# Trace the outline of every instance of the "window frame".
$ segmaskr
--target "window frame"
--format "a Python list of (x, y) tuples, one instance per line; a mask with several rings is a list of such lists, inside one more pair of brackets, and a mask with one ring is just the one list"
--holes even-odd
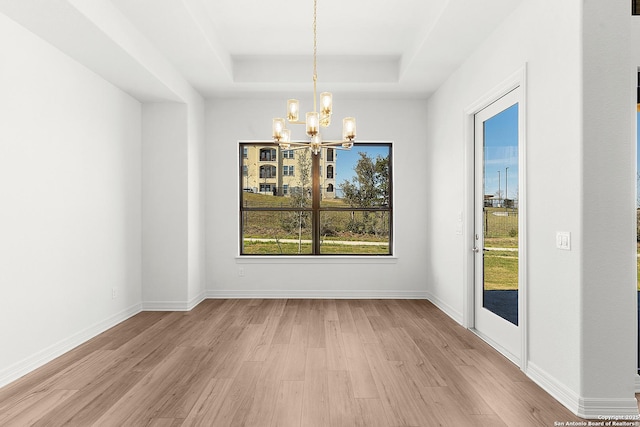
[[(394, 144), (390, 141), (357, 141), (351, 150), (357, 150), (357, 146), (370, 146), (374, 145), (387, 146), (389, 151), (389, 160), (388, 171), (389, 175), (388, 192), (389, 202), (387, 206), (364, 207), (333, 207), (321, 206), (322, 195), (325, 189), (321, 184), (323, 177), (320, 162), (322, 155), (311, 155), (312, 166), (311, 207), (302, 208), (290, 206), (278, 207), (249, 207), (243, 206), (243, 188), (242, 183), (243, 149), (248, 146), (261, 146), (261, 150), (271, 145), (277, 150), (278, 144), (271, 141), (239, 141), (239, 173), (240, 177), (239, 184), (239, 258), (263, 257), (272, 258), (295, 257), (306, 258), (354, 258), (352, 257), (379, 259), (384, 258), (393, 259), (395, 250), (394, 233), (395, 226), (394, 217), (394, 206), (393, 148)], [(312, 218), (312, 249), (310, 254), (260, 254), (244, 253), (244, 238), (243, 234), (245, 213), (250, 212), (309, 212)], [(388, 214), (389, 235), (388, 240), (388, 252), (372, 254), (364, 253), (322, 253), (321, 249), (322, 239), (320, 232), (320, 218), (323, 212), (359, 212), (384, 212)], [(339, 187), (334, 184), (334, 193)], [(337, 153), (333, 151), (334, 161)]]

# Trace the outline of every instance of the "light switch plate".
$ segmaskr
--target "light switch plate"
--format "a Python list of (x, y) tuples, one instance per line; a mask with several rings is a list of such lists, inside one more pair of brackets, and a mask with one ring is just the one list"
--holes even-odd
[(571, 233), (569, 232), (557, 232), (556, 235), (556, 246), (558, 249), (565, 250), (571, 250)]

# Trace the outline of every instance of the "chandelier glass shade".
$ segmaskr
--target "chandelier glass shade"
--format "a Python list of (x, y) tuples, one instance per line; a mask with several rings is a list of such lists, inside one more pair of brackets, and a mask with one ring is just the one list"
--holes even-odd
[[(305, 121), (300, 120), (300, 102), (296, 99), (288, 99), (287, 104), (287, 111), (286, 118), (273, 118), (273, 140), (279, 144), (282, 149), (309, 147), (316, 156), (323, 147), (330, 147), (350, 149), (356, 136), (356, 122), (354, 117), (343, 118), (342, 140), (323, 141), (320, 131), (320, 127), (328, 127), (331, 123), (333, 97), (330, 92), (321, 92), (318, 106), (317, 89), (317, 0), (314, 0), (313, 31), (313, 97), (314, 111), (305, 113)], [(291, 131), (286, 127), (287, 123), (305, 125), (307, 135), (310, 140), (302, 141), (292, 141), (291, 136)]]

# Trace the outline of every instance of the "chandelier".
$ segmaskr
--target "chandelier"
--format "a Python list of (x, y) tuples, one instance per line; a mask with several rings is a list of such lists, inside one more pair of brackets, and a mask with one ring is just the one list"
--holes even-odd
[[(328, 92), (320, 93), (320, 108), (318, 113), (317, 97), (317, 0), (314, 0), (313, 31), (313, 97), (314, 111), (306, 113), (305, 121), (300, 120), (299, 100), (290, 98), (287, 102), (287, 113), (286, 118), (273, 118), (273, 139), (283, 149), (309, 147), (315, 156), (319, 153), (322, 147), (333, 147), (347, 149), (351, 148), (356, 135), (356, 127), (355, 118), (347, 117), (343, 119), (342, 141), (323, 141), (320, 131), (320, 127), (328, 127), (331, 121), (332, 109), (332, 94)], [(291, 141), (291, 131), (286, 126), (287, 120), (289, 124), (305, 124), (306, 132), (310, 139), (305, 141)]]

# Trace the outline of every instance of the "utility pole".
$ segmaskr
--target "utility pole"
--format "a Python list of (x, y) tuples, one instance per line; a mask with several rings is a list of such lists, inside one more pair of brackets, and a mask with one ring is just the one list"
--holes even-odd
[(505, 174), (505, 206), (506, 206), (508, 199), (508, 171), (509, 167), (506, 167)]
[(501, 193), (501, 179), (500, 175), (501, 171), (499, 169), (498, 171), (499, 185), (498, 192), (499, 202), (499, 206), (497, 207), (501, 207), (501, 198), (502, 200)]

